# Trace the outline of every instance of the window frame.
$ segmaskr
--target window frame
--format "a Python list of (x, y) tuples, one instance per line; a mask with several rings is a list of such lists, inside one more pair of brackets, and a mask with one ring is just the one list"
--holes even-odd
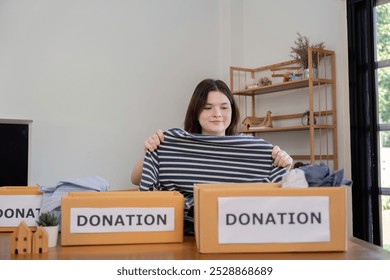
[(379, 167), (378, 122), (376, 76), (375, 36), (374, 15), (375, 0), (347, 0), (348, 50), (350, 115), (351, 159), (351, 169), (353, 185), (352, 190), (353, 232), (354, 236), (374, 244), (382, 246), (381, 215), (380, 211), (381, 205), (381, 190), (379, 186)]
[[(375, 54), (375, 72), (376, 74), (379, 69), (383, 69), (386, 68), (390, 69), (390, 59), (387, 59), (378, 61), (377, 59), (376, 48), (374, 48)], [(380, 133), (390, 131), (390, 123), (381, 123), (379, 122), (379, 118), (377, 118), (377, 122), (378, 122), (377, 128), (378, 138)], [(380, 195), (390, 196), (390, 188), (388, 188), (382, 187), (380, 181), (378, 186)], [(373, 8), (373, 12), (375, 8), (375, 7), (380, 5), (389, 4), (390, 0), (376, 0), (375, 2), (375, 6)], [(379, 106), (378, 97), (379, 90), (378, 89), (378, 78), (376, 75), (376, 90), (377, 106)], [(374, 11), (374, 35), (376, 36), (377, 32), (376, 27), (375, 25), (377, 21), (376, 18), (376, 14)], [(380, 148), (378, 144), (378, 154), (380, 154)], [(377, 41), (375, 37), (374, 45), (375, 45)]]

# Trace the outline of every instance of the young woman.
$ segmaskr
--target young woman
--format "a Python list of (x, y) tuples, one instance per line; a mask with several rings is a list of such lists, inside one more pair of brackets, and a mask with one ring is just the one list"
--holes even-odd
[[(219, 80), (206, 79), (199, 83), (195, 90), (189, 103), (184, 123), (184, 130), (191, 133), (210, 135), (237, 135), (237, 129), (240, 116), (237, 104), (229, 88), (223, 81)], [(285, 151), (281, 150), (278, 146), (274, 146), (272, 152), (272, 156), (274, 160), (274, 166), (289, 168), (293, 162), (292, 158)], [(156, 150), (159, 145), (164, 141), (163, 131), (159, 128), (156, 133), (146, 139), (144, 143), (144, 152), (148, 151), (152, 152)], [(141, 181), (142, 168), (143, 164), (143, 158), (137, 162), (132, 171), (131, 178), (132, 184), (139, 185)]]
[(139, 161), (133, 169), (131, 179), (133, 184), (139, 185), (139, 190), (144, 191), (160, 190), (180, 192), (184, 197), (184, 233), (193, 235), (193, 183), (252, 182), (279, 182), (286, 171), (284, 167), (289, 168), (292, 164), (292, 158), (278, 147), (258, 138), (244, 135), (238, 135), (236, 130), (239, 122), (239, 111), (233, 95), (226, 84), (219, 80), (206, 79), (199, 83), (194, 92), (188, 107), (184, 123), (184, 129), (173, 129), (163, 132), (159, 130), (144, 142), (145, 157)]

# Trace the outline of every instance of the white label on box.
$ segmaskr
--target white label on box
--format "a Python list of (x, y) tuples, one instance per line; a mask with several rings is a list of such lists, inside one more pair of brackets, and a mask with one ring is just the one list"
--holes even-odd
[(218, 198), (218, 238), (220, 244), (227, 244), (236, 243), (240, 244), (251, 243), (285, 243), (308, 242), (330, 242), (329, 196), (292, 196), (286, 197), (274, 196), (250, 197), (222, 197)]
[(137, 208), (130, 207), (126, 208), (70, 208), (70, 233), (96, 233), (119, 232), (149, 232), (172, 231), (174, 230), (175, 213), (174, 208)]
[(17, 227), (23, 219), (28, 226), (37, 226), (36, 221), (38, 218), (41, 206), (42, 199), (42, 195), (0, 195), (0, 227)]

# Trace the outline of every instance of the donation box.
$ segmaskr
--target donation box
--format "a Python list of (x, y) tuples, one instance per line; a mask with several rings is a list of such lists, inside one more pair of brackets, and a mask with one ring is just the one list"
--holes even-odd
[(346, 225), (346, 187), (281, 188), (281, 184), (255, 183), (238, 183), (236, 184), (196, 184), (194, 189), (195, 211), (195, 234), (198, 251), (202, 253), (237, 252), (290, 252), (313, 251), (345, 251), (347, 242)]
[(124, 244), (147, 243), (171, 243), (183, 241), (183, 216), (184, 198), (179, 192), (165, 192), (159, 191), (149, 192), (127, 191), (113, 191), (109, 192), (90, 193), (88, 192), (70, 192), (62, 198), (61, 205), (61, 246), (74, 245)]
[(39, 191), (37, 186), (23, 186), (13, 187), (0, 187), (0, 232), (3, 231), (3, 232), (12, 231), (23, 221), (30, 227), (37, 227), (36, 221), (39, 215), (42, 201), (42, 193)]

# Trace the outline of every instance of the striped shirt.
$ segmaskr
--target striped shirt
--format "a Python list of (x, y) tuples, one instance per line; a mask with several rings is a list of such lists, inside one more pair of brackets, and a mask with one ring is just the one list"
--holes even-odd
[[(287, 169), (273, 166), (272, 150), (273, 146), (262, 139), (247, 135), (227, 136), (215, 136), (189, 133), (181, 129), (174, 128), (164, 132), (164, 140), (156, 151), (145, 153), (141, 182), (139, 187), (140, 191), (164, 190), (177, 191), (184, 195), (185, 201), (185, 215), (193, 205), (193, 187), (195, 183), (225, 183), (266, 182), (280, 182)], [(193, 218), (185, 216), (189, 221)]]

